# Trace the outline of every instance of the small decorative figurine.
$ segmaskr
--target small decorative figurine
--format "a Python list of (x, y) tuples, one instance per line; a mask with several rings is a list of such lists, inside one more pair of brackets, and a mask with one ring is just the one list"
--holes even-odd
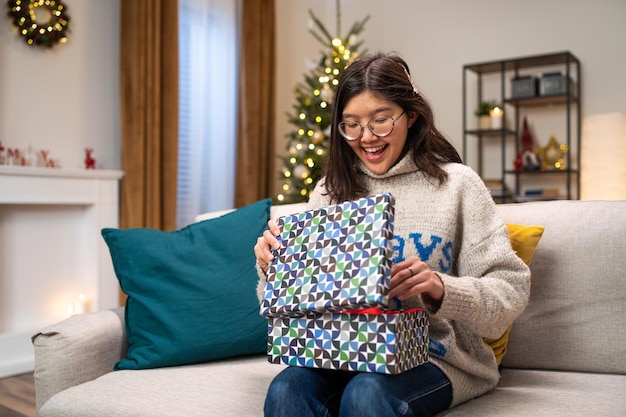
[(542, 170), (564, 170), (567, 168), (565, 159), (568, 151), (568, 146), (563, 144), (559, 144), (555, 136), (552, 135), (547, 146), (541, 149), (542, 160), (541, 167)]
[(526, 117), (524, 117), (523, 121), (523, 125), (521, 137), (522, 160), (522, 164), (525, 171), (535, 171), (540, 169), (540, 163), (536, 153), (533, 149), (533, 139), (529, 129)]
[(86, 148), (85, 151), (85, 168), (88, 169), (95, 169), (95, 165), (96, 161), (92, 156), (93, 150), (92, 148)]

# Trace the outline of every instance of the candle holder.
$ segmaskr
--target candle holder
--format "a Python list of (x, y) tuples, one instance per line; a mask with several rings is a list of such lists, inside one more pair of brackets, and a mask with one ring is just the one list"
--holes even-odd
[(88, 298), (84, 294), (80, 294), (75, 302), (68, 304), (67, 309), (67, 315), (70, 316), (77, 314), (81, 314), (90, 312), (90, 303)]
[(499, 108), (496, 101), (481, 101), (478, 107), (474, 112), (477, 117), (478, 115), (479, 129), (484, 130), (494, 129), (493, 122), (493, 118), (491, 114), (495, 108)]
[(494, 106), (490, 111), (491, 128), (494, 129), (502, 129), (503, 125), (503, 110), (498, 106)]

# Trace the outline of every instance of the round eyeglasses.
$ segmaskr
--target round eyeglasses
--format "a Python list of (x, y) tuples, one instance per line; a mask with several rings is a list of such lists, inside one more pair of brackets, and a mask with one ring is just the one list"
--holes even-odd
[(396, 121), (406, 112), (404, 111), (395, 118), (391, 116), (385, 116), (373, 118), (365, 125), (362, 125), (353, 121), (343, 121), (339, 123), (338, 128), (340, 133), (346, 140), (351, 141), (356, 140), (361, 138), (363, 134), (366, 125), (372, 134), (378, 137), (385, 137), (391, 134), (394, 128)]

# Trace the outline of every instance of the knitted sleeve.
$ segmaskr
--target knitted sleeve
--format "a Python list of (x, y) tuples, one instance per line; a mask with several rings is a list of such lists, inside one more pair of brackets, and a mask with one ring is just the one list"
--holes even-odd
[(456, 276), (440, 274), (445, 288), (445, 295), (437, 315), (456, 321), (476, 333), (484, 337), (499, 337), (528, 304), (530, 290), (530, 270), (512, 249), (505, 225), (497, 213), (495, 204), (484, 184), (477, 176), (469, 176), (461, 191), (460, 215), (462, 220), (462, 241), (457, 260)]

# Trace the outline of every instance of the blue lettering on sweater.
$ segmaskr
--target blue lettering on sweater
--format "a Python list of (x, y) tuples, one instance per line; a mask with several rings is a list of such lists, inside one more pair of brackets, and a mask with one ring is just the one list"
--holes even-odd
[[(452, 267), (453, 251), (453, 245), (451, 241), (446, 241), (444, 244), (441, 237), (434, 235), (430, 235), (430, 242), (427, 244), (422, 243), (423, 233), (410, 233), (409, 237), (413, 243), (417, 253), (422, 261), (430, 263), (432, 265), (436, 265), (439, 271), (445, 273), (449, 273)], [(406, 242), (404, 238), (398, 235), (394, 235), (394, 239), (395, 243), (392, 247), (395, 255), (392, 261), (394, 264), (406, 260), (405, 254)], [(432, 259), (433, 254), (439, 252), (438, 258)]]
[(393, 251), (398, 254), (393, 260), (392, 258), (392, 263), (398, 263), (404, 260), (405, 260), (404, 255), (404, 251), (405, 241), (402, 237), (395, 235), (394, 236), (394, 240), (398, 242), (398, 244), (397, 245), (393, 245)]
[(429, 260), (435, 248), (442, 242), (442, 238), (437, 236), (431, 236), (431, 242), (428, 246), (424, 246), (421, 242), (422, 234), (420, 233), (412, 233), (408, 236), (413, 239), (414, 244), (417, 250), (419, 256), (421, 260), (425, 261)]
[(452, 264), (452, 251), (453, 247), (452, 242), (448, 241), (442, 248), (442, 253), (443, 259), (439, 261), (440, 272), (447, 273), (450, 271)]
[(445, 346), (440, 342), (431, 338), (430, 340), (429, 338), (429, 354), (433, 354), (435, 355), (443, 358), (447, 354), (447, 350)]

